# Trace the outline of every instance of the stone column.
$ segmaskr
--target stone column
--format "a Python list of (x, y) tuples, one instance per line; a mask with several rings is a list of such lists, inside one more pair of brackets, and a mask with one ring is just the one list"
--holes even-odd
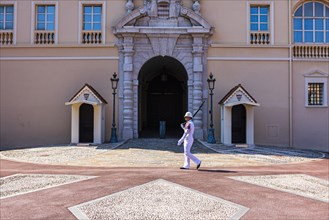
[[(201, 35), (193, 35), (193, 46), (192, 44), (193, 50), (192, 49), (193, 59), (193, 73), (194, 77), (193, 88), (193, 112), (196, 112), (202, 103), (203, 97), (203, 52), (204, 54), (203, 46), (204, 48), (203, 41), (203, 36)], [(202, 108), (194, 118), (193, 120), (195, 125), (195, 138), (203, 139), (204, 138), (203, 134), (202, 117)]]
[(123, 51), (122, 49), (124, 59), (123, 64), (123, 119), (123, 129), (122, 133), (123, 139), (126, 139), (133, 138), (133, 119), (134, 121), (133, 114), (133, 56), (134, 50), (133, 39), (134, 41), (133, 35), (127, 35), (129, 36), (124, 36), (123, 43)]

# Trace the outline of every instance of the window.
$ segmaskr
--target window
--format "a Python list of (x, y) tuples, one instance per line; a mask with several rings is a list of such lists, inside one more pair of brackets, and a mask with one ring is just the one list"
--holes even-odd
[(250, 21), (249, 27), (250, 33), (249, 37), (250, 39), (250, 44), (269, 44), (270, 42), (270, 16), (269, 18), (270, 10), (270, 6), (268, 5), (250, 5), (249, 19)]
[(37, 10), (36, 18), (37, 16), (36, 23), (36, 30), (49, 30), (54, 31), (55, 29), (55, 6), (53, 5), (38, 5), (36, 10)]
[(324, 83), (309, 83), (308, 86), (308, 105), (323, 105), (323, 95)]
[(0, 30), (13, 30), (14, 24), (14, 9), (13, 5), (7, 5), (5, 6), (0, 6)]
[(13, 5), (8, 4), (6, 5), (0, 5), (0, 45), (9, 45), (17, 43), (15, 37), (16, 33), (14, 19), (16, 13), (15, 11), (16, 7), (16, 3), (13, 3)]
[(83, 6), (83, 30), (88, 30), (86, 31), (93, 30), (101, 31), (102, 27), (102, 6), (100, 5), (86, 5), (88, 6)]
[(35, 26), (34, 29), (34, 43), (37, 44), (52, 44), (57, 43), (56, 28), (57, 30), (56, 23), (57, 23), (56, 18), (56, 7), (57, 3), (43, 4), (39, 4), (39, 2), (33, 2), (33, 4), (35, 16), (33, 21)]
[(310, 74), (306, 74), (304, 75), (305, 79), (305, 106), (308, 107), (327, 107), (327, 89), (328, 75), (329, 74), (318, 71), (317, 71)]
[(329, 6), (319, 2), (307, 2), (303, 4), (295, 11), (293, 20), (294, 38), (294, 43), (329, 43)]
[(250, 9), (250, 30), (253, 31), (269, 31), (269, 7), (267, 6), (251, 6)]
[(103, 32), (105, 31), (105, 27), (102, 20), (104, 19), (102, 9), (105, 3), (97, 4), (93, 5), (88, 3), (89, 4), (83, 4), (82, 7), (82, 36), (80, 41), (84, 44), (101, 44), (105, 40)]

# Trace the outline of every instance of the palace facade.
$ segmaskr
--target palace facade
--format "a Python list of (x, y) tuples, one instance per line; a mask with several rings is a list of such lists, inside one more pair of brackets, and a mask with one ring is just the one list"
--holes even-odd
[[(110, 141), (113, 118), (113, 91), (110, 79), (115, 71), (119, 79), (115, 99), (115, 120), (118, 138), (123, 139), (158, 136), (160, 121), (165, 121), (168, 138), (181, 136), (180, 124), (186, 111), (196, 112), (201, 104), (205, 103), (194, 119), (196, 129), (195, 138), (207, 139), (209, 125), (213, 125), (216, 141), (229, 145), (233, 144), (264, 145), (329, 151), (329, 111), (328, 106), (329, 42), (329, 0), (129, 0), (1, 0), (0, 9), (1, 131), (1, 148), (76, 143), (101, 143)], [(207, 80), (211, 72), (216, 80), (213, 91), (213, 124), (210, 118), (211, 98)]]

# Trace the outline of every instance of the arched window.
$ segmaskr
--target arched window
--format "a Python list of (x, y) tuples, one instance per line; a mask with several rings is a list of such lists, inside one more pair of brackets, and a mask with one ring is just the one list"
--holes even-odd
[(293, 19), (294, 37), (294, 43), (329, 43), (329, 6), (319, 2), (311, 1), (313, 2), (308, 2), (304, 3), (295, 11)]

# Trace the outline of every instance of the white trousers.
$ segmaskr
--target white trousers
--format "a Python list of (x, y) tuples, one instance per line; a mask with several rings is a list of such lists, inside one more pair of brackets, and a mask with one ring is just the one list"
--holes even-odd
[(193, 139), (191, 140), (184, 140), (184, 166), (182, 167), (186, 168), (190, 168), (190, 160), (192, 160), (197, 166), (200, 162), (200, 160), (190, 152), (192, 145), (194, 140)]

